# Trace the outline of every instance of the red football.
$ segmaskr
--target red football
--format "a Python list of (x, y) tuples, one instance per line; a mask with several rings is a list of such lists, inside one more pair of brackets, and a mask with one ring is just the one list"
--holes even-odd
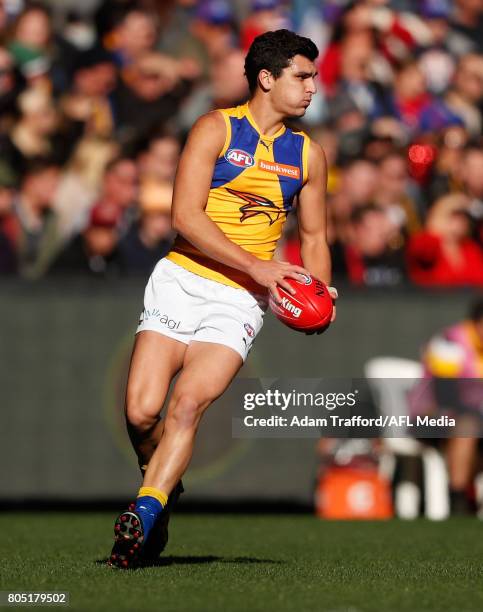
[(283, 302), (277, 304), (270, 295), (269, 301), (270, 307), (277, 318), (289, 327), (295, 330), (305, 332), (317, 331), (326, 328), (330, 323), (333, 310), (333, 303), (327, 287), (322, 281), (310, 276), (304, 281), (300, 281), (290, 278), (286, 279), (296, 292), (293, 296), (282, 288), (277, 287)]

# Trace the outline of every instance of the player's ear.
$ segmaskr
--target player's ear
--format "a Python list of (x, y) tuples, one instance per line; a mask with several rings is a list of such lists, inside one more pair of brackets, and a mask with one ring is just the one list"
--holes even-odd
[(270, 71), (265, 69), (261, 69), (258, 75), (258, 81), (260, 88), (264, 91), (270, 91), (273, 85), (273, 76)]

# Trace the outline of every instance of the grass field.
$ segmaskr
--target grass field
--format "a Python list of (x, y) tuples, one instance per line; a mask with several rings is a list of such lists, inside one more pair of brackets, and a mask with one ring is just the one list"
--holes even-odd
[(5, 514), (1, 515), (2, 537), (0, 548), (0, 590), (70, 590), (70, 610), (194, 612), (277, 612), (442, 611), (483, 611), (483, 527), (476, 519), (454, 519), (445, 523), (411, 522), (322, 522), (308, 516), (178, 515), (173, 518), (168, 548), (157, 566), (124, 572), (106, 567), (105, 560), (110, 548), (113, 513), (89, 513)]

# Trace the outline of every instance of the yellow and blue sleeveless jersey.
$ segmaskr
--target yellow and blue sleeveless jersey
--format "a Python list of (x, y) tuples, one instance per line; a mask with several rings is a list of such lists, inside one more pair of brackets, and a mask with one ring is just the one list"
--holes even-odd
[[(260, 259), (271, 260), (288, 213), (292, 207), (294, 199), (306, 181), (308, 173), (309, 136), (302, 132), (296, 132), (285, 126), (271, 136), (261, 134), (246, 103), (238, 107), (220, 110), (226, 125), (226, 139), (215, 166), (205, 211), (230, 240)], [(235, 287), (253, 289), (253, 281), (247, 274), (212, 260), (179, 235), (172, 250), (168, 255), (168, 259), (198, 275)]]

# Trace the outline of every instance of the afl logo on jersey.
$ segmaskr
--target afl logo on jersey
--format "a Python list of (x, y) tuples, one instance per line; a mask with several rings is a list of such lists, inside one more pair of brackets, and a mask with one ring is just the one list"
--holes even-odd
[(239, 149), (229, 149), (225, 154), (225, 159), (231, 164), (238, 167), (247, 168), (254, 166), (255, 162), (253, 156), (243, 150)]

